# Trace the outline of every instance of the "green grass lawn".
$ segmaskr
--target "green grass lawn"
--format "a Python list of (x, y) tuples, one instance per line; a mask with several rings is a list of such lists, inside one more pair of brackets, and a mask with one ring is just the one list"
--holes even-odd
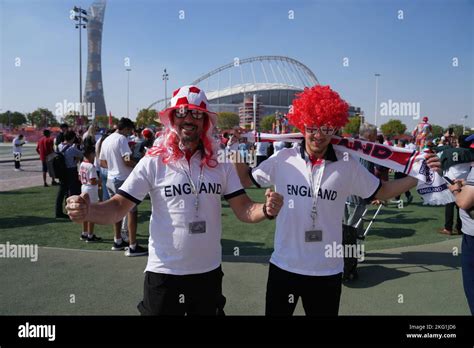
[[(96, 234), (105, 240), (101, 243), (86, 243), (79, 240), (81, 225), (75, 224), (68, 220), (55, 220), (54, 215), (54, 207), (57, 187), (36, 187), (14, 191), (0, 192), (0, 245), (7, 242), (19, 244), (36, 244), (43, 246), (84, 249), (109, 250), (113, 239), (112, 226), (96, 226)], [(444, 222), (444, 207), (430, 207), (421, 205), (421, 200), (415, 193), (415, 199), (413, 203), (400, 210), (394, 205), (382, 208), (381, 212), (372, 226), (365, 243), (366, 251), (396, 247), (432, 243), (456, 237), (445, 236), (438, 233), (438, 229), (442, 227)], [(223, 254), (232, 256), (235, 246), (239, 248), (240, 255), (268, 255), (272, 252), (275, 222), (268, 220), (258, 224), (245, 224), (236, 219), (227, 203), (223, 201), (222, 217), (223, 227)], [(142, 244), (147, 244), (150, 210), (150, 200), (145, 200), (139, 207), (138, 241)], [(248, 193), (255, 201), (263, 201), (264, 189), (248, 189)]]

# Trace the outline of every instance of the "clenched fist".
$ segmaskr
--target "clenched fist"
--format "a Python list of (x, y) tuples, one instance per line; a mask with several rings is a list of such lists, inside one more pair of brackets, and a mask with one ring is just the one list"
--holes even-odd
[(78, 223), (85, 221), (89, 211), (90, 205), (90, 199), (88, 193), (83, 193), (79, 196), (77, 195), (67, 198), (66, 203), (66, 209), (69, 216), (72, 221)]
[(267, 214), (271, 216), (277, 216), (283, 204), (283, 197), (281, 194), (274, 192), (271, 191), (271, 189), (267, 189), (265, 193), (266, 198), (266, 202), (265, 202)]

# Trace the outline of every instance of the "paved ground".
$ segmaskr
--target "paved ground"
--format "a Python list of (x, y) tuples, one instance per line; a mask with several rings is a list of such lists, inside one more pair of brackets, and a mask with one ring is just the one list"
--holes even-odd
[[(28, 143), (23, 146), (22, 153), (22, 160), (39, 159), (39, 155), (36, 152), (36, 143)], [(3, 163), (7, 161), (13, 161), (12, 147), (12, 143), (0, 143), (0, 163)]]
[[(18, 172), (14, 171), (14, 165), (13, 161), (5, 163), (0, 163), (0, 192), (5, 191), (15, 190), (28, 187), (39, 186), (43, 184), (42, 175), (42, 169), (40, 160), (26, 161), (22, 161), (21, 166), (25, 171)], [(52, 179), (48, 178), (48, 183), (50, 183)]]
[[(0, 301), (0, 315), (63, 315), (67, 314), (82, 315), (134, 315), (138, 313), (135, 307), (142, 295), (143, 285), (143, 274), (146, 258), (127, 258), (120, 252), (88, 251), (46, 248), (40, 248), (37, 263), (24, 259), (0, 259), (0, 278), (2, 282)], [(366, 260), (360, 267), (360, 280), (343, 287), (340, 315), (470, 315), (462, 288), (459, 256), (453, 256), (453, 247), (459, 248), (459, 238), (445, 242), (415, 247), (386, 250), (368, 253)], [(267, 258), (245, 259), (232, 257), (223, 262), (224, 278), (224, 293), (227, 298), (226, 313), (230, 315), (262, 315), (264, 311), (265, 290), (268, 267)], [(298, 304), (296, 314), (303, 314), (302, 307)], [(403, 303), (398, 303), (403, 295)]]

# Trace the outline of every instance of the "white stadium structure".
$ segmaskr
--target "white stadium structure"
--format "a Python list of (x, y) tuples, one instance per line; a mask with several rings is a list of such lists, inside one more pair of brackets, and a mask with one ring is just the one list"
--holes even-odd
[[(205, 90), (213, 111), (218, 112), (232, 112), (240, 115), (240, 126), (253, 126), (252, 122), (255, 110), (257, 125), (262, 117), (272, 114), (286, 114), (296, 94), (301, 92), (304, 88), (319, 84), (316, 75), (304, 64), (294, 59), (283, 56), (259, 56), (243, 59), (235, 58), (234, 61), (215, 69), (193, 81), (189, 83), (198, 86)], [(151, 104), (149, 108), (163, 109), (165, 105), (165, 98)], [(360, 108), (351, 106), (350, 115), (362, 114)]]

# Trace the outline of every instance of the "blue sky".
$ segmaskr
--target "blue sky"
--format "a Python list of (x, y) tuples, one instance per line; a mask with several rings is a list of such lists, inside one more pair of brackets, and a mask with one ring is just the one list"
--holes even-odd
[[(411, 0), (407, 1), (363, 0), (312, 1), (284, 0), (195, 0), (191, 1), (109, 0), (106, 9), (103, 34), (102, 59), (103, 80), (107, 110), (118, 116), (126, 115), (126, 90), (127, 76), (123, 65), (125, 57), (130, 57), (132, 70), (130, 74), (130, 112), (132, 116), (140, 109), (164, 97), (164, 85), (161, 76), (164, 67), (170, 74), (168, 92), (190, 82), (208, 71), (233, 61), (234, 57), (244, 58), (261, 55), (285, 55), (301, 61), (315, 73), (321, 84), (329, 84), (349, 102), (362, 108), (368, 121), (374, 122), (375, 83), (374, 73), (380, 73), (378, 102), (419, 102), (422, 116), (427, 115), (433, 123), (445, 126), (451, 123), (461, 123), (461, 116), (469, 115), (468, 124), (474, 128), (474, 0)], [(1, 59), (0, 108), (28, 112), (40, 106), (55, 111), (55, 104), (65, 99), (70, 102), (78, 102), (78, 34), (69, 17), (69, 11), (75, 4), (87, 8), (93, 1), (45, 0), (0, 0)], [(411, 129), (418, 122), (411, 117), (397, 117), (379, 116), (379, 124), (391, 118), (400, 118)], [(86, 57), (86, 39), (83, 35), (83, 81), (85, 85)], [(288, 10), (294, 10), (294, 20), (288, 20)], [(180, 9), (185, 11), (185, 20), (178, 19)], [(15, 57), (21, 58), (21, 67), (15, 67)], [(349, 58), (349, 67), (343, 67), (343, 57)], [(403, 20), (398, 19), (398, 10), (403, 10)], [(458, 59), (458, 66), (453, 68), (453, 56)]]

